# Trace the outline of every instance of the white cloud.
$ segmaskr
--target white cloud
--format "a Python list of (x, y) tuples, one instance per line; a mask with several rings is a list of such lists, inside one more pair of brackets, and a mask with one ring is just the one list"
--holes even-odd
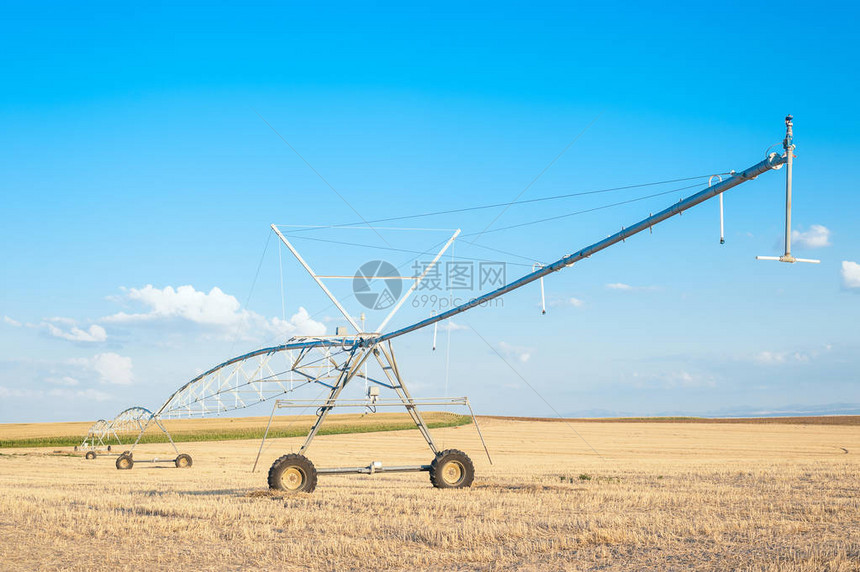
[(711, 388), (716, 387), (716, 383), (712, 375), (703, 373), (691, 373), (685, 370), (680, 370), (676, 371), (664, 372), (653, 374), (641, 374), (635, 371), (632, 377), (635, 379), (634, 386), (640, 388), (685, 389), (692, 388)]
[(451, 320), (447, 320), (439, 324), (439, 329), (445, 331), (458, 331), (467, 330), (471, 329), (468, 326), (457, 323)]
[(128, 385), (134, 382), (134, 376), (132, 370), (132, 359), (112, 352), (103, 353), (97, 354), (91, 358), (78, 358), (71, 360), (72, 364), (86, 368), (91, 370), (98, 374), (102, 383), (121, 385)]
[(79, 381), (73, 377), (67, 376), (57, 378), (55, 377), (45, 379), (47, 381), (55, 385), (70, 387), (79, 386)]
[[(108, 338), (105, 330), (101, 325), (94, 324), (85, 330), (80, 328), (76, 325), (75, 321), (67, 318), (61, 318), (55, 317), (47, 320), (44, 324), (51, 335), (58, 338), (79, 342), (103, 342)], [(67, 329), (60, 327), (54, 324), (59, 324), (66, 327)]]
[(548, 305), (551, 307), (563, 307), (568, 306), (576, 308), (584, 307), (585, 302), (579, 298), (573, 297), (568, 297), (570, 298), (553, 299), (549, 301)]
[(831, 231), (823, 225), (811, 225), (808, 231), (802, 232), (795, 230), (792, 231), (792, 242), (798, 246), (808, 248), (819, 248), (832, 245), (829, 240)]
[(671, 375), (669, 379), (675, 382), (681, 386), (688, 387), (698, 385), (697, 378), (693, 376), (693, 375), (686, 371), (679, 371)]
[(842, 261), (841, 270), (841, 274), (844, 287), (848, 289), (860, 289), (860, 264), (852, 261)]
[(273, 318), (267, 321), (264, 317), (252, 312), (245, 311), (244, 313), (246, 318), (245, 323), (256, 322), (262, 322), (267, 324), (271, 332), (284, 336), (303, 335), (321, 335), (325, 334), (326, 329), (325, 325), (312, 319), (304, 307), (299, 307), (298, 311), (291, 316), (289, 320), (285, 321), (278, 318)]
[(312, 319), (302, 306), (288, 321), (277, 318), (268, 319), (254, 312), (241, 309), (240, 304), (236, 298), (215, 287), (208, 292), (198, 291), (192, 286), (187, 285), (176, 288), (169, 286), (161, 289), (148, 285), (142, 288), (124, 288), (124, 301), (142, 305), (147, 311), (133, 314), (121, 312), (102, 318), (103, 322), (127, 324), (160, 323), (177, 320), (195, 324), (220, 331), (222, 335), (229, 337), (267, 336), (323, 335), (327, 329), (323, 323)]
[(88, 400), (92, 400), (101, 402), (110, 400), (113, 398), (110, 394), (94, 389), (77, 390), (63, 389), (52, 389), (47, 392), (47, 395), (51, 397), (57, 397), (66, 399), (71, 398), (82, 398)]
[(128, 314), (122, 312), (106, 317), (103, 321), (125, 323), (158, 320), (172, 318), (179, 318), (199, 324), (224, 326), (234, 324), (239, 316), (240, 304), (234, 296), (226, 294), (217, 287), (212, 288), (209, 293), (198, 291), (189, 285), (181, 286), (175, 289), (170, 286), (160, 289), (147, 284), (143, 289), (133, 288), (124, 289), (126, 300), (138, 302), (149, 309), (146, 313)]
[(3, 320), (3, 322), (14, 327), (19, 327), (22, 325), (21, 322), (19, 322), (9, 317), (4, 315)]
[(778, 352), (762, 351), (754, 356), (754, 361), (764, 365), (776, 365), (794, 362), (795, 363), (807, 363), (813, 358), (810, 354), (802, 352)]
[(755, 355), (753, 359), (759, 363), (764, 364), (771, 364), (784, 363), (786, 353), (764, 351)]
[(503, 341), (502, 341), (497, 344), (503, 354), (509, 357), (513, 357), (525, 364), (530, 358), (533, 350), (529, 348), (514, 346)]
[(0, 385), (0, 398), (8, 398), (41, 399), (48, 397), (60, 398), (65, 400), (72, 399), (82, 399), (92, 401), (105, 401), (113, 399), (111, 395), (107, 393), (93, 389), (74, 389), (57, 388), (46, 391), (42, 390), (8, 388)]
[(781, 351), (761, 351), (751, 355), (747, 355), (740, 359), (746, 361), (752, 361), (759, 364), (769, 366), (774, 366), (792, 364), (806, 364), (824, 358), (833, 350), (833, 346), (828, 343), (815, 346), (808, 346), (803, 348)]
[(43, 396), (45, 392), (38, 390), (11, 388), (0, 386), (0, 398), (37, 398)]
[(628, 284), (622, 283), (610, 283), (606, 284), (606, 289), (629, 292), (638, 291), (652, 291), (659, 289), (655, 286), (633, 286)]

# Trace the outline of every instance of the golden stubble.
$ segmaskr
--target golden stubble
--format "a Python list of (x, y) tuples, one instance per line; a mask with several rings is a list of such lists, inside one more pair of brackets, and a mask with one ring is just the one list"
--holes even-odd
[[(266, 444), (257, 473), (250, 472), (260, 441), (181, 443), (180, 450), (195, 457), (190, 470), (137, 463), (132, 471), (116, 471), (113, 457), (103, 456), (91, 461), (37, 449), (0, 450), (0, 570), (112, 570), (131, 566), (154, 570), (301, 570), (399, 569), (403, 570), (620, 569), (860, 570), (860, 430), (855, 426), (656, 423), (558, 423), (480, 418), (495, 464), (490, 466), (471, 425), (433, 431), (441, 447), (463, 449), (476, 465), (475, 486), (465, 490), (433, 490), (426, 473), (335, 476), (321, 475), (316, 493), (289, 496), (266, 489), (266, 471), (277, 456), (298, 450), (302, 439), (277, 439)], [(379, 459), (386, 464), (429, 464), (431, 454), (415, 430), (384, 433), (321, 436), (307, 455), (318, 466), (360, 466)], [(135, 458), (173, 455), (164, 445), (144, 445), (135, 450)], [(576, 433), (597, 449), (597, 456)]]

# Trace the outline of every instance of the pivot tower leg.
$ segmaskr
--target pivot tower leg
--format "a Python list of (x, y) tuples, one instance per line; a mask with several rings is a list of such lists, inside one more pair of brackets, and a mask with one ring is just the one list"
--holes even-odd
[(393, 350), (389, 341), (387, 352), (385, 346), (379, 344), (378, 349), (374, 349), (374, 355), (393, 388), (403, 403), (405, 407), (434, 454), (439, 452), (431, 436), (427, 425), (413, 401), (399, 373)]
[[(325, 404), (319, 408), (316, 420), (299, 452), (300, 454), (304, 454), (309, 447), (313, 439), (316, 435), (321, 425), (332, 409), (337, 398), (349, 382), (360, 370), (362, 366), (371, 354), (371, 350), (354, 350), (353, 354), (345, 362), (339, 378), (331, 390)], [(360, 356), (356, 361), (356, 355)]]

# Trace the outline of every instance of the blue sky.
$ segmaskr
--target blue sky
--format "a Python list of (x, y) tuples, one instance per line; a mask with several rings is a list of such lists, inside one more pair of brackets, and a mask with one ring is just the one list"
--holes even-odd
[[(455, 394), (469, 395), (480, 412), (531, 415), (554, 414), (474, 332), (486, 339), (562, 414), (603, 411), (644, 415), (668, 412), (702, 413), (860, 402), (860, 239), (857, 183), (858, 7), (851, 5), (721, 3), (710, 5), (492, 3), (422, 5), (292, 4), (214, 5), (6, 4), (0, 19), (0, 166), (4, 216), (0, 231), (0, 422), (96, 419), (137, 404), (153, 408), (196, 373), (237, 354), (300, 332), (331, 331), (343, 322), (288, 253), (280, 254), (268, 224), (332, 225), (396, 216), (564, 194), (716, 173), (750, 166), (783, 137), (784, 114), (795, 115), (795, 254), (823, 260), (819, 266), (755, 262), (755, 255), (778, 254), (783, 231), (784, 171), (769, 173), (726, 194), (726, 244), (720, 247), (715, 200), (545, 281), (549, 311), (541, 317), (536, 285), (505, 298), (503, 305), (462, 315), (431, 352), (431, 330), (402, 337), (396, 347), (417, 395)], [(540, 224), (457, 240), (454, 256), (505, 262), (508, 279), (585, 246), (697, 190), (688, 190)], [(512, 207), (493, 223), (491, 230), (686, 186), (678, 183)], [(409, 268), (409, 254), (296, 239), (296, 246), (321, 273), (351, 274), (365, 261), (381, 258)], [(397, 225), (481, 232), (501, 211), (490, 209), (403, 221)], [(425, 251), (447, 235), (442, 231), (379, 231), (401, 249)], [(356, 229), (315, 231), (317, 239), (385, 246), (374, 231)], [(326, 179), (326, 184), (264, 123), (261, 115)], [(424, 305), (398, 314), (399, 325), (427, 316)], [(348, 297), (349, 282), (332, 286)]]

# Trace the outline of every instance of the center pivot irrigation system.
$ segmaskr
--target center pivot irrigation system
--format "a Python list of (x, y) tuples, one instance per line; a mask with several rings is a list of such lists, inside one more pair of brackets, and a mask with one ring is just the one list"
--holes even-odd
[(154, 414), (146, 408), (134, 406), (122, 411), (109, 421), (102, 419), (95, 422), (89, 429), (81, 444), (74, 447), (74, 451), (85, 451), (85, 458), (89, 460), (95, 459), (99, 455), (113, 455), (122, 457), (128, 451), (121, 453), (111, 453), (112, 449), (111, 441), (115, 440), (117, 445), (122, 446), (123, 442), (121, 435), (125, 437), (136, 434), (141, 435), (148, 421)]
[[(783, 154), (770, 153), (761, 161), (739, 172), (732, 171), (726, 179), (711, 177), (708, 187), (606, 238), (546, 265), (536, 266), (533, 271), (497, 289), (397, 330), (384, 332), (386, 326), (458, 236), (459, 229), (452, 235), (421, 275), (405, 278), (414, 281), (375, 331), (365, 331), (324, 284), (322, 279), (335, 277), (317, 275), (286, 237), (272, 224), (272, 229), (349, 323), (355, 334), (338, 327), (334, 336), (294, 337), (285, 344), (265, 348), (233, 358), (196, 377), (176, 391), (147, 421), (140, 434), (153, 423), (164, 429), (159, 420), (167, 418), (215, 415), (247, 407), (291, 392), (303, 386), (315, 384), (329, 393), (322, 401), (276, 400), (273, 410), (284, 407), (316, 407), (316, 418), (299, 452), (278, 457), (268, 472), (268, 484), (271, 488), (292, 492), (313, 492), (319, 474), (427, 471), (434, 487), (441, 488), (459, 488), (471, 486), (474, 476), (474, 464), (464, 452), (454, 449), (439, 450), (418, 407), (424, 405), (459, 405), (471, 408), (467, 398), (414, 399), (409, 393), (395, 357), (391, 340), (446, 320), (536, 281), (575, 264), (714, 197), (720, 197), (722, 207), (722, 193), (769, 171), (786, 167), (786, 187), (785, 252), (782, 256), (756, 258), (790, 263), (819, 261), (795, 258), (791, 253), (791, 196), (793, 153), (792, 117), (787, 115)], [(362, 467), (317, 468), (305, 454), (330, 412), (336, 407), (372, 408), (393, 405), (405, 407), (433, 454), (430, 464), (407, 466), (384, 466), (377, 461)], [(368, 383), (367, 401), (339, 399), (346, 386), (357, 377)], [(394, 392), (396, 399), (379, 399), (382, 388)], [(132, 460), (130, 451), (116, 461), (119, 469), (121, 459)]]

